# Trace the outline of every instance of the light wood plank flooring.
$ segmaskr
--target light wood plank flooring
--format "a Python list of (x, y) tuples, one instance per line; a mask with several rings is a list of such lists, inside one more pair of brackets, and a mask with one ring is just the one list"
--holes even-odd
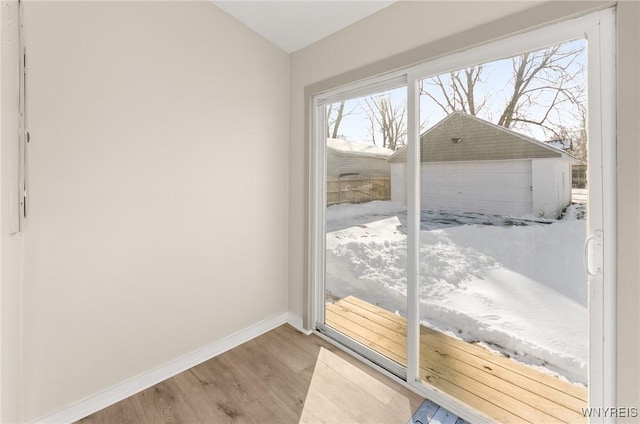
[[(240, 346), (79, 421), (84, 424), (205, 423), (406, 423), (413, 422), (412, 415), (424, 403), (422, 398), (316, 336), (305, 336), (289, 326), (284, 325)], [(431, 418), (438, 409), (431, 408)]]
[[(423, 380), (500, 422), (509, 423), (586, 423), (580, 409), (587, 406), (587, 391), (584, 387), (568, 383), (507, 358), (496, 354), (478, 345), (467, 343), (428, 328), (421, 326), (420, 361), (420, 375)], [(406, 366), (406, 319), (355, 297), (350, 296), (328, 305), (326, 311), (326, 323), (333, 328)]]

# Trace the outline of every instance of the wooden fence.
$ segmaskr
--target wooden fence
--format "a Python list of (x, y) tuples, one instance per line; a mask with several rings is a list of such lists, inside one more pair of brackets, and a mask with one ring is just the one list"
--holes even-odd
[(390, 200), (391, 196), (391, 185), (389, 176), (347, 176), (339, 178), (329, 178), (327, 181), (327, 206), (342, 203), (362, 203), (375, 200)]

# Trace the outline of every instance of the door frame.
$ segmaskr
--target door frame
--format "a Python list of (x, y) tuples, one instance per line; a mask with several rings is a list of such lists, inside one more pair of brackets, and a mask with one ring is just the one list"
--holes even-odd
[[(416, 391), (465, 419), (487, 423), (490, 419), (451, 397), (419, 380), (419, 301), (418, 297), (420, 208), (419, 99), (417, 80), (464, 67), (508, 57), (586, 36), (587, 44), (588, 129), (589, 133), (589, 191), (587, 240), (584, 255), (593, 258), (588, 264), (592, 271), (589, 278), (589, 407), (615, 407), (616, 403), (616, 130), (615, 7), (530, 31), (389, 73), (323, 92), (312, 96), (312, 125), (310, 159), (310, 210), (309, 223), (311, 230), (310, 250), (311, 310), (313, 330), (323, 330), (324, 317), (325, 193), (325, 160), (324, 145), (326, 122), (324, 107), (329, 102), (360, 96), (406, 83), (408, 108), (407, 173), (407, 299), (407, 318), (408, 322), (406, 382)], [(610, 422), (607, 417), (589, 419), (591, 423)], [(351, 350), (360, 351), (348, 345)]]
[(395, 89), (406, 85), (406, 74), (400, 74), (367, 80), (364, 85), (355, 85), (346, 90), (335, 90), (314, 98), (315, 112), (315, 141), (312, 154), (316, 157), (313, 162), (314, 170), (313, 186), (321, 189), (312, 188), (313, 200), (316, 206), (313, 210), (313, 230), (315, 243), (313, 248), (319, 255), (313, 255), (310, 261), (313, 277), (313, 292), (314, 316), (313, 320), (314, 330), (333, 339), (350, 350), (376, 364), (402, 380), (407, 380), (406, 369), (396, 362), (360, 343), (325, 325), (324, 303), (325, 293), (325, 264), (326, 218), (325, 214), (326, 200), (326, 150), (324, 140), (327, 139), (325, 105), (373, 93)]

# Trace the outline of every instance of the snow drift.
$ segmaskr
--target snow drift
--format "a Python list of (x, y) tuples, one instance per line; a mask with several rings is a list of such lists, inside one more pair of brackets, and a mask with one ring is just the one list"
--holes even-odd
[[(566, 377), (569, 381), (587, 384), (588, 348), (587, 277), (583, 269), (581, 253), (586, 231), (582, 213), (573, 206), (562, 221), (536, 221), (531, 219), (423, 212), (420, 239), (420, 318), (422, 324), (471, 342), (478, 342), (520, 361)], [(350, 294), (406, 317), (406, 214), (403, 206), (389, 202), (370, 202), (369, 204), (332, 206), (327, 211), (326, 287), (328, 296), (341, 298)]]

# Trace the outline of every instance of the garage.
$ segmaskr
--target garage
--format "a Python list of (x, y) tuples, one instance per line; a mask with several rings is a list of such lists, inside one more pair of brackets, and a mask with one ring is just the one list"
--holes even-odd
[[(571, 201), (571, 164), (580, 162), (567, 153), (547, 144), (467, 114), (455, 111), (421, 135), (421, 209), (426, 210), (436, 210), (519, 216), (528, 215), (556, 218)], [(391, 201), (406, 203), (406, 148), (402, 148), (389, 158), (391, 178)]]
[(531, 213), (533, 200), (531, 187), (532, 183), (531, 164), (530, 160), (490, 162), (486, 161), (468, 162), (453, 162), (423, 163), (421, 175), (421, 201), (422, 209), (429, 210), (452, 210), (504, 215), (525, 215)]

